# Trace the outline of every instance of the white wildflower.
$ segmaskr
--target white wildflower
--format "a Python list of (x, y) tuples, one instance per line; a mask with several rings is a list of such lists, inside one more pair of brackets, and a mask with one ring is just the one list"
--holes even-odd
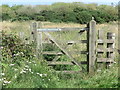
[(25, 53), (21, 52), (19, 52), (23, 55)]
[(17, 78), (16, 74), (14, 78)]
[(3, 83), (3, 86), (7, 85)]
[(44, 74), (44, 76), (47, 76), (47, 74)]
[(23, 73), (26, 73), (26, 71), (23, 71)]
[(29, 68), (29, 66), (27, 65), (24, 67)]
[(0, 48), (1, 49), (3, 49), (2, 45)]
[(31, 72), (31, 69), (28, 70)]
[(5, 80), (7, 78), (2, 78)]
[(49, 79), (48, 79), (49, 81), (51, 80)]
[(16, 71), (19, 69), (14, 69)]
[(6, 73), (1, 73), (2, 76), (6, 75), (4, 74)]
[(16, 64), (11, 64), (8, 66), (14, 66)]
[(5, 84), (7, 84), (11, 82), (12, 81), (4, 81)]
[(38, 75), (39, 75), (39, 73), (35, 73)]
[(42, 74), (38, 74), (41, 76), (42, 78)]
[(30, 61), (29, 63), (31, 63)]
[(14, 55), (17, 56), (19, 55), (19, 51), (17, 54)]
[(26, 70), (30, 70), (26, 68), (25, 70), (28, 71)]
[(14, 56), (18, 56), (20, 54), (18, 53), (16, 54), (12, 55)]
[(8, 84), (12, 82), (10, 81), (7, 82)]
[(7, 84), (11, 83), (11, 81), (4, 81), (5, 84)]
[(4, 83), (7, 83), (9, 81), (4, 81)]
[(108, 65), (109, 67), (113, 65), (111, 64)]
[(11, 81), (8, 82), (11, 83)]
[(19, 73), (23, 74), (21, 73), (25, 73), (27, 72), (23, 70)]
[(36, 55), (33, 56), (36, 57)]
[(31, 72), (32, 74), (34, 73), (32, 72)]

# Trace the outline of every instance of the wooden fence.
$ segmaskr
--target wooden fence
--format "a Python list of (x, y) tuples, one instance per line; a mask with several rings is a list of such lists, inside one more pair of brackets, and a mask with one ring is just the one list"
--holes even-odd
[[(31, 43), (35, 43), (36, 47), (36, 55), (40, 60), (43, 55), (55, 55), (55, 56), (52, 61), (48, 61), (48, 65), (76, 65), (83, 70), (85, 70), (82, 64), (86, 64), (87, 66), (87, 71), (92, 74), (97, 68), (102, 67), (98, 64), (104, 63), (107, 68), (110, 65), (108, 64), (114, 63), (114, 57), (115, 39), (115, 34), (111, 32), (108, 32), (106, 36), (104, 36), (104, 31), (102, 30), (96, 30), (96, 22), (93, 18), (86, 26), (85, 28), (65, 28), (43, 28), (40, 24), (38, 27), (38, 24), (36, 22), (32, 23), (31, 30), (30, 41)], [(59, 40), (61, 36), (59, 35), (55, 37), (54, 35), (61, 34), (59, 33), (65, 34), (64, 37), (67, 38), (67, 37), (66, 33), (72, 31), (71, 36), (74, 31), (78, 36), (77, 39), (73, 40), (69, 40), (65, 42), (63, 41), (63, 37), (61, 41)], [(86, 45), (86, 51), (79, 51), (79, 50), (80, 49), (78, 48), (74, 50), (78, 50), (76, 53), (72, 48), (72, 51), (68, 51), (68, 49), (67, 48), (72, 45), (76, 45), (79, 47), (79, 44), (77, 43), (85, 43)], [(47, 51), (43, 50), (44, 45), (46, 44), (49, 43), (53, 44), (60, 49), (58, 50), (60, 51)], [(73, 56), (73, 51), (75, 55), (76, 54), (85, 54), (86, 56), (86, 60), (84, 61), (78, 60), (74, 57)], [(69, 61), (58, 61), (58, 60), (61, 56), (61, 55), (65, 55), (71, 60)], [(79, 40), (83, 33), (85, 33), (84, 35), (86, 36), (86, 40)], [(62, 71), (64, 72), (68, 72), (73, 73), (77, 71)], [(20, 34), (21, 38), (23, 38), (23, 34), (21, 32)], [(79, 70), (78, 72), (80, 72)]]

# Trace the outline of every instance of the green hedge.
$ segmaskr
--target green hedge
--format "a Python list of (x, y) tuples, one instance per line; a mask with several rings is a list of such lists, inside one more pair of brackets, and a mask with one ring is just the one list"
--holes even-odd
[[(34, 20), (38, 21), (42, 21), (59, 22), (72, 22), (77, 23), (84, 24), (90, 21), (91, 19), (91, 17), (95, 17), (95, 19), (97, 22), (98, 23), (103, 23), (113, 21), (117, 21), (118, 19), (117, 10), (116, 10), (117, 8), (110, 6), (105, 5), (101, 6), (96, 6), (96, 8), (91, 9), (91, 8), (86, 5), (88, 4), (84, 4), (85, 7), (89, 7), (87, 8), (82, 7), (78, 4), (80, 3), (71, 3), (69, 6), (69, 3), (67, 4), (68, 6), (64, 5), (64, 3), (61, 3), (59, 6), (59, 3), (54, 5), (48, 5), (49, 8), (44, 8), (43, 10), (41, 5), (40, 10), (41, 11), (37, 11), (40, 9), (35, 8), (28, 6), (30, 7), (24, 6), (17, 6), (19, 7), (15, 6), (11, 7), (4, 5), (2, 7), (3, 11), (2, 12), (2, 18), (3, 22), (5, 20), (17, 21), (15, 20), (19, 21)], [(111, 12), (109, 12), (110, 9), (108, 8), (111, 8)], [(105, 9), (101, 9), (101, 7), (103, 8)], [(28, 12), (29, 10), (29, 14)]]

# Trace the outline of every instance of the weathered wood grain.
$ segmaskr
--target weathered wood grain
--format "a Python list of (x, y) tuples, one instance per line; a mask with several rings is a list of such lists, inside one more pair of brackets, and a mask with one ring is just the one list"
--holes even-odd
[(114, 60), (111, 58), (97, 58), (97, 62), (100, 63), (104, 63), (102, 62), (109, 63), (114, 63)]
[(95, 67), (96, 55), (96, 51), (95, 53), (96, 49), (96, 21), (95, 20), (91, 20), (89, 24), (89, 33), (88, 31), (89, 35), (88, 37), (89, 41), (89, 53), (88, 60), (89, 58), (88, 62), (89, 62), (88, 68), (88, 72), (91, 74), (93, 74), (96, 68)]
[(55, 62), (52, 61), (47, 63), (49, 64), (47, 65), (73, 65), (75, 64), (71, 62), (67, 62), (63, 61), (65, 62), (61, 61), (55, 61), (57, 62), (53, 61)]
[(37, 31), (42, 32), (53, 32), (66, 31), (73, 31), (78, 30), (83, 31), (88, 29), (86, 28), (80, 28), (76, 27), (72, 28), (73, 27), (69, 28), (49, 28), (37, 29)]
[(42, 54), (45, 55), (63, 55), (63, 53), (62, 52), (50, 51), (43, 51)]
[(74, 58), (63, 48), (59, 45), (49, 33), (45, 32), (44, 31), (45, 35), (47, 35), (50, 39), (56, 46), (60, 48), (60, 50), (72, 60), (75, 64), (79, 66), (80, 69), (82, 66), (76, 62)]

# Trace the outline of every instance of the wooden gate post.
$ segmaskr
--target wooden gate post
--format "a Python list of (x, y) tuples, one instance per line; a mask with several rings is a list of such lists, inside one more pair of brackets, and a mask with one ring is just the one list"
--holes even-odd
[(24, 42), (25, 40), (24, 36), (25, 38), (24, 33), (25, 32), (19, 32), (19, 36), (22, 41)]
[[(42, 32), (37, 32), (37, 44), (36, 48), (37, 52), (37, 57), (40, 59), (42, 59), (42, 49), (43, 51), (42, 44)], [(40, 24), (39, 27), (40, 29), (42, 27), (41, 23), (38, 24)]]
[(93, 74), (95, 70), (95, 66), (96, 56), (96, 22), (92, 16), (92, 19), (89, 24), (89, 25), (88, 29), (89, 27), (88, 34), (88, 53), (89, 51), (88, 57), (88, 61), (87, 59), (88, 63), (88, 72), (91, 74)]
[(31, 33), (31, 37), (30, 35), (31, 41), (31, 43), (32, 41), (36, 49), (35, 50), (35, 54), (38, 59), (38, 37), (37, 28), (38, 26), (36, 22), (33, 22), (32, 25), (31, 29), (32, 27), (31, 31), (32, 29)]
[(31, 33), (30, 38), (31, 42), (36, 43), (37, 37), (36, 38), (37, 34), (37, 23), (35, 22), (33, 22), (31, 26)]

